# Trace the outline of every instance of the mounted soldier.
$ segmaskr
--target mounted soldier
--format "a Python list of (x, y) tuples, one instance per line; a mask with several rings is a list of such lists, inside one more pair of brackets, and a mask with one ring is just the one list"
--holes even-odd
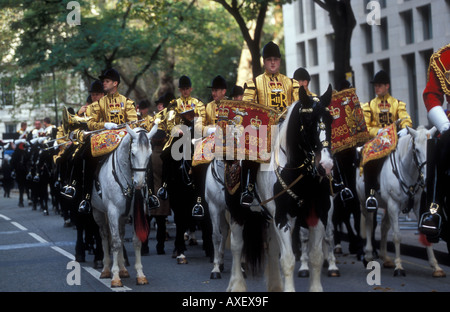
[[(379, 189), (378, 180), (378, 176), (384, 159), (396, 146), (397, 138), (407, 134), (407, 126), (412, 128), (412, 121), (410, 116), (407, 111), (406, 103), (391, 96), (389, 92), (390, 86), (390, 78), (387, 72), (380, 70), (371, 82), (374, 86), (376, 97), (362, 106), (366, 123), (370, 138), (377, 140), (390, 140), (391, 144), (384, 150), (380, 152), (371, 150), (370, 142), (374, 142), (373, 140), (366, 144), (363, 150), (363, 167), (365, 179), (366, 207), (369, 211), (375, 211), (378, 207), (378, 203), (375, 197), (375, 193)], [(387, 128), (395, 125), (395, 129)], [(399, 129), (397, 129), (397, 121)], [(367, 162), (365, 157), (367, 155)]]
[[(280, 119), (284, 115), (290, 105), (299, 99), (299, 85), (297, 81), (282, 74), (279, 71), (281, 64), (281, 55), (279, 46), (271, 41), (265, 45), (262, 52), (263, 56), (265, 72), (257, 77), (245, 83), (244, 88), (244, 95), (243, 100), (257, 103), (268, 107), (274, 109), (278, 112)], [(245, 186), (241, 196), (241, 205), (250, 207), (254, 199), (254, 193), (256, 174), (259, 167), (259, 163), (253, 161), (245, 160), (242, 163), (242, 184)]]
[[(421, 218), (419, 224), (419, 230), (427, 236), (428, 241), (434, 243), (439, 241), (439, 235), (449, 244), (450, 239), (447, 219), (443, 220), (441, 214), (448, 216), (448, 196), (444, 188), (448, 186), (448, 154), (450, 127), (449, 115), (450, 99), (450, 43), (437, 51), (431, 57), (428, 72), (428, 81), (425, 89), (423, 93), (423, 100), (428, 113), (428, 118), (432, 125), (436, 127), (439, 131), (438, 136), (429, 139), (427, 143), (427, 156), (426, 207), (422, 207)], [(447, 101), (446, 110), (441, 106)]]

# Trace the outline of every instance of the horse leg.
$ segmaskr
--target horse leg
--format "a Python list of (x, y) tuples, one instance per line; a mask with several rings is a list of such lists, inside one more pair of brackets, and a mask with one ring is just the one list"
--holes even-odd
[(103, 268), (100, 277), (102, 279), (107, 278), (111, 278), (111, 273), (110, 269), (111, 265), (110, 250), (110, 243), (109, 230), (106, 219), (106, 214), (95, 209), (93, 209), (93, 215), (94, 219), (97, 224), (101, 239), (101, 243), (103, 251)]
[(125, 226), (126, 218), (122, 217), (119, 220), (119, 233), (121, 245), (121, 247), (118, 254), (118, 258), (119, 274), (120, 278), (128, 278), (131, 276), (125, 266), (129, 266), (127, 253), (124, 245), (125, 231)]
[(243, 238), (243, 226), (236, 223), (237, 222), (232, 222), (231, 227), (231, 240), (232, 262), (232, 266), (230, 280), (227, 288), (227, 292), (247, 292), (247, 286), (241, 268), (241, 261), (242, 251), (244, 243)]
[(300, 259), (301, 265), (298, 272), (298, 277), (305, 278), (309, 277), (309, 267), (308, 263), (309, 259), (309, 250), (308, 246), (309, 242), (309, 230), (302, 227), (300, 227), (300, 233), (301, 251), (301, 255)]
[(340, 275), (339, 269), (336, 264), (336, 258), (334, 252), (334, 237), (333, 232), (334, 230), (331, 222), (329, 221), (326, 229), (326, 233), (324, 239), (325, 244), (323, 244), (323, 251), (328, 263), (328, 276), (331, 277), (339, 277)]
[(142, 244), (138, 237), (137, 237), (136, 233), (134, 233), (133, 238), (133, 245), (135, 253), (135, 268), (137, 273), (136, 280), (136, 284), (139, 285), (144, 285), (149, 283), (146, 277), (143, 272), (143, 266), (141, 260), (141, 248)]
[(219, 210), (215, 205), (211, 203), (209, 207), (214, 209), (210, 209), (210, 213), (213, 230), (212, 239), (214, 247), (214, 258), (213, 262), (214, 266), (211, 272), (210, 279), (221, 279), (221, 272), (223, 269), (224, 259), (225, 242), (227, 238), (229, 230), (228, 226), (224, 220), (224, 213), (218, 213), (217, 210)]
[[(365, 223), (365, 234), (366, 238), (365, 253), (363, 261), (364, 266), (366, 267), (368, 262), (372, 261), (374, 257), (372, 241), (373, 225), (374, 213), (370, 213), (366, 212), (368, 213), (363, 213), (362, 216), (361, 220), (366, 222)], [(361, 208), (365, 210), (365, 206)]]
[[(295, 219), (291, 219), (286, 225), (281, 228), (275, 226), (275, 224), (271, 224), (269, 231), (269, 234), (273, 237), (276, 232), (277, 240), (269, 239), (269, 264), (271, 264), (270, 276), (273, 281), (267, 285), (271, 286), (270, 291), (281, 291), (281, 278), (279, 270), (279, 264), (280, 262), (284, 278), (284, 292), (295, 292), (295, 287), (293, 275), (295, 267), (295, 256), (292, 247), (292, 229), (295, 224)], [(273, 263), (274, 259), (276, 263)]]
[[(383, 217), (380, 230), (381, 234), (380, 245), (380, 258), (383, 259), (383, 267), (388, 268), (394, 268), (403, 270), (403, 268), (399, 267), (393, 263), (391, 258), (387, 255), (387, 238), (388, 232), (391, 226), (391, 221), (392, 219), (392, 224), (394, 236), (395, 254), (396, 254), (395, 259), (396, 264), (400, 257), (399, 255), (400, 241), (399, 231), (398, 224), (398, 216), (395, 212), (391, 213), (389, 210), (391, 204), (391, 199), (389, 199), (388, 203), (388, 207)], [(395, 224), (395, 219), (397, 220)], [(390, 214), (394, 214), (393, 216)]]
[(322, 292), (323, 290), (320, 277), (321, 277), (321, 270), (323, 265), (324, 259), (323, 250), (322, 246), (325, 233), (325, 229), (323, 223), (319, 220), (318, 224), (313, 227), (309, 227), (309, 248), (310, 250), (309, 261), (311, 268), (311, 274), (309, 286), (309, 292)]

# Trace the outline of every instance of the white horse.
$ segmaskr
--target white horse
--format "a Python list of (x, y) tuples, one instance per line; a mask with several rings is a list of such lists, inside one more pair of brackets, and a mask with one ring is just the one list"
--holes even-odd
[[(328, 221), (324, 238), (325, 242), (323, 245), (323, 250), (324, 256), (328, 263), (328, 277), (340, 277), (340, 272), (338, 267), (337, 267), (335, 254), (334, 253), (334, 228), (332, 220), (334, 209), (334, 196), (330, 197), (331, 205), (330, 209), (328, 213)], [(301, 265), (298, 271), (298, 277), (309, 277), (309, 251), (308, 247), (309, 237), (309, 230), (300, 226), (300, 230), (301, 254), (300, 261)]]
[(208, 207), (213, 229), (212, 239), (214, 247), (214, 258), (213, 262), (214, 266), (210, 276), (211, 279), (220, 279), (224, 266), (224, 255), (227, 241), (230, 230), (230, 226), (229, 222), (230, 218), (225, 199), (224, 175), (225, 165), (223, 161), (213, 160), (208, 167), (205, 180), (205, 201), (208, 202)]
[[(127, 125), (125, 130), (129, 133), (124, 136), (116, 150), (109, 155), (101, 167), (98, 176), (98, 180), (101, 190), (101, 197), (98, 193), (94, 185), (92, 195), (93, 216), (100, 229), (104, 254), (103, 263), (104, 267), (100, 278), (111, 278), (112, 273), (111, 287), (122, 287), (121, 277), (130, 277), (125, 267), (123, 255), (123, 241), (125, 233), (125, 223), (129, 216), (133, 214), (133, 192), (146, 192), (146, 172), (151, 153), (150, 139), (158, 129), (154, 126), (150, 133), (140, 128), (132, 129)], [(133, 234), (133, 243), (135, 254), (135, 268), (137, 272), (137, 285), (149, 284), (143, 272), (141, 260), (141, 242), (135, 230)], [(113, 261), (111, 271), (110, 247), (113, 257)], [(134, 214), (133, 220), (137, 226), (136, 222), (139, 222)], [(141, 216), (144, 212), (140, 210)]]
[[(254, 204), (246, 218), (238, 215), (245, 208), (229, 206), (231, 217), (231, 239), (232, 263), (231, 275), (227, 291), (246, 291), (247, 288), (241, 268), (241, 263), (243, 254), (247, 265), (251, 267), (260, 260), (248, 256), (248, 254), (261, 252), (260, 257), (265, 255), (266, 261), (265, 277), (268, 291), (295, 291), (293, 276), (295, 261), (291, 237), (297, 215), (303, 223), (308, 224), (310, 232), (310, 257), (312, 272), (310, 282), (310, 291), (322, 291), (320, 276), (323, 261), (322, 242), (324, 238), (328, 210), (330, 206), (328, 179), (324, 179), (316, 173), (331, 174), (333, 163), (328, 143), (331, 142), (331, 117), (327, 108), (331, 100), (331, 85), (327, 92), (319, 99), (314, 100), (308, 97), (303, 87), (299, 90), (300, 101), (291, 105), (288, 110), (285, 121), (278, 128), (278, 135), (272, 149), (270, 164), (260, 166), (257, 174), (256, 189), (262, 203)], [(258, 223), (249, 232), (246, 228), (249, 222)], [(258, 231), (264, 231), (265, 235), (258, 237)], [(280, 263), (284, 279), (284, 285), (280, 270)], [(270, 221), (266, 220), (264, 216), (269, 216)]]
[[(420, 125), (416, 130), (408, 127), (408, 134), (399, 138), (397, 147), (384, 162), (379, 177), (380, 192), (376, 196), (379, 207), (383, 207), (387, 210), (382, 220), (381, 229), (380, 252), (384, 267), (395, 267), (394, 276), (405, 275), (400, 256), (400, 248), (401, 238), (399, 224), (399, 216), (402, 211), (408, 211), (408, 205), (412, 204), (413, 211), (418, 219), (422, 193), (426, 177), (426, 161), (427, 139), (433, 137), (436, 127), (429, 130)], [(361, 204), (362, 217), (361, 222), (361, 235), (366, 237), (364, 262), (367, 263), (373, 260), (373, 251), (372, 240), (374, 212), (368, 212), (364, 205), (365, 201), (364, 174), (360, 176), (360, 171), (358, 167), (356, 180), (357, 191)], [(430, 266), (433, 268), (433, 277), (445, 276), (444, 271), (439, 267), (431, 245), (426, 246)], [(387, 235), (391, 225), (393, 232), (393, 240), (395, 247), (395, 265), (387, 254)]]

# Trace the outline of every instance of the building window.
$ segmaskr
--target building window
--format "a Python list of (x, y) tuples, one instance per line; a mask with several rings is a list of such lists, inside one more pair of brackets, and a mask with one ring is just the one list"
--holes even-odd
[(372, 63), (367, 63), (363, 65), (365, 79), (363, 80), (367, 82), (367, 85), (366, 83), (368, 94), (370, 99), (373, 99), (375, 96), (373, 85), (370, 82), (373, 80), (374, 76), (374, 64)]
[(385, 17), (381, 19), (380, 31), (381, 43), (381, 48), (383, 51), (389, 49), (389, 43), (388, 22), (386, 17)]
[(305, 42), (301, 42), (297, 44), (298, 64), (299, 62), (298, 66), (301, 67), (306, 67), (306, 53)]
[(317, 28), (316, 21), (316, 17), (315, 2), (314, 0), (310, 0), (310, 12), (309, 16), (310, 18), (310, 22), (311, 30), (315, 30)]
[(1, 96), (0, 98), (2, 107), (3, 106), (10, 105), (14, 105), (15, 94), (14, 90), (14, 86), (13, 79), (10, 77), (2, 77), (0, 80), (0, 92)]
[(364, 36), (366, 47), (366, 53), (369, 54), (373, 53), (373, 41), (372, 30), (372, 26), (371, 26), (367, 24), (363, 24), (361, 25), (362, 29), (362, 34), (363, 32)]
[(328, 63), (330, 63), (334, 62), (335, 44), (335, 36), (333, 32), (332, 34), (330, 34), (326, 35), (327, 47), (327, 53)]
[(424, 40), (429, 40), (433, 38), (432, 18), (431, 13), (431, 4), (429, 4), (418, 8), (418, 11), (422, 19), (423, 39)]
[(405, 33), (405, 43), (407, 44), (411, 44), (415, 42), (414, 33), (413, 14), (412, 10), (410, 10), (400, 13), (401, 19), (402, 19)]
[(311, 92), (318, 94), (321, 94), (320, 89), (320, 85), (319, 74), (313, 74), (315, 75), (311, 75), (310, 87)]
[(308, 49), (310, 53), (309, 56), (309, 62), (310, 67), (319, 65), (318, 58), (318, 52), (317, 39), (313, 39), (308, 41)]
[(298, 17), (299, 33), (303, 33), (305, 32), (304, 21), (304, 15), (305, 17), (304, 11), (304, 7), (303, 0), (299, 0), (298, 3), (298, 12), (299, 16)]
[(408, 87), (409, 97), (409, 103), (407, 103), (407, 109), (412, 119), (413, 125), (418, 125), (419, 120), (418, 119), (418, 107), (417, 84), (417, 75), (415, 61), (415, 56), (413, 52), (412, 54), (404, 55), (403, 58), (404, 62), (404, 66), (407, 70)]
[[(433, 53), (434, 53), (433, 49), (429, 49), (431, 50), (427, 50), (420, 52), (420, 53), (423, 59), (423, 63), (425, 67), (424, 72), (428, 74), (428, 70), (430, 62), (430, 59)], [(428, 75), (427, 78), (428, 80)]]

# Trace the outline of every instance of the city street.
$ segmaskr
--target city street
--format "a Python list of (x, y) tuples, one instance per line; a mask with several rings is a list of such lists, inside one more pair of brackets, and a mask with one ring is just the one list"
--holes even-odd
[[(150, 235), (150, 254), (142, 257), (144, 271), (149, 281), (149, 285), (139, 286), (135, 285), (134, 254), (131, 241), (131, 226), (127, 225), (126, 240), (125, 244), (131, 264), (128, 268), (131, 277), (123, 280), (125, 287), (110, 289), (110, 279), (99, 279), (100, 271), (93, 268), (93, 255), (86, 254), (86, 262), (81, 264), (81, 274), (77, 283), (73, 264), (76, 232), (73, 227), (63, 228), (63, 218), (52, 211), (48, 217), (38, 210), (32, 211), (30, 205), (23, 208), (17, 208), (17, 193), (13, 192), (11, 198), (2, 198), (0, 208), (0, 291), (5, 292), (15, 291), (38, 292), (123, 292), (225, 292), (230, 274), (231, 257), (230, 250), (226, 252), (225, 269), (220, 280), (209, 280), (212, 264), (204, 254), (200, 240), (198, 246), (188, 246), (187, 256), (189, 263), (181, 266), (171, 257), (175, 227), (170, 217), (168, 226), (170, 238), (166, 243), (166, 255), (157, 255), (155, 247), (156, 243), (153, 224)], [(409, 253), (403, 257), (403, 264), (406, 271), (406, 277), (394, 277), (392, 269), (381, 269), (380, 285), (368, 285), (367, 278), (369, 272), (355, 256), (347, 254), (348, 250), (345, 241), (343, 246), (344, 254), (337, 256), (341, 276), (333, 278), (327, 276), (326, 269), (321, 273), (324, 292), (444, 292), (450, 290), (449, 278), (431, 278), (432, 272), (425, 259), (426, 251), (422, 248), (414, 248), (414, 229), (408, 229), (409, 224), (405, 221), (403, 225), (404, 241), (411, 245), (401, 247)], [(265, 292), (265, 282), (262, 276), (247, 278), (249, 292)], [(437, 245), (437, 257), (448, 261), (440, 265), (448, 275), (450, 268), (445, 250), (446, 246), (442, 242)], [(295, 277), (296, 291), (301, 292), (308, 292), (308, 279)], [(297, 261), (296, 271), (300, 267)]]

